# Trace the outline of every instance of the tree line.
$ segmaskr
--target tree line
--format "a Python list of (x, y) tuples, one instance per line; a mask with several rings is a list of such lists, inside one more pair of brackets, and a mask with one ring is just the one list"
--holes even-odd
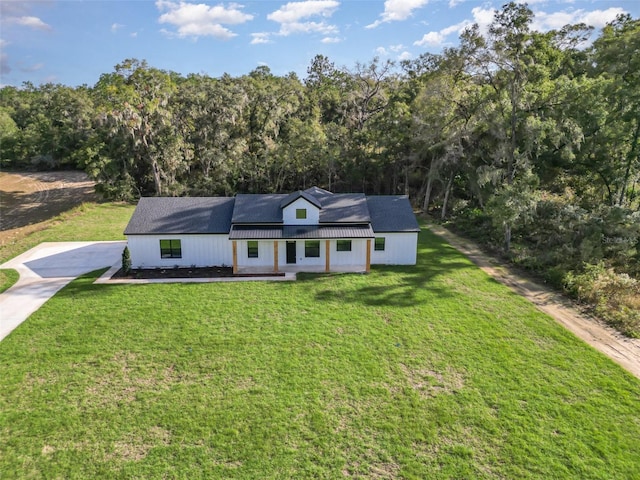
[(336, 192), (358, 191), (379, 194), (407, 194), (421, 210), (454, 220), (458, 228), (500, 247), (525, 266), (538, 269), (567, 283), (566, 271), (583, 274), (588, 263), (638, 276), (640, 223), (640, 20), (623, 14), (603, 29), (589, 46), (593, 30), (582, 23), (543, 33), (532, 30), (533, 12), (524, 4), (509, 3), (501, 9), (485, 32), (476, 25), (466, 28), (457, 47), (397, 63), (376, 60), (340, 68), (320, 54), (312, 60), (303, 80), (293, 73), (279, 77), (263, 66), (241, 77), (188, 75), (153, 68), (144, 61), (126, 59), (91, 87), (25, 84), (22, 88), (5, 87), (0, 90), (0, 160), (4, 167), (82, 168), (96, 180), (98, 191), (108, 199), (131, 200), (144, 195), (232, 195), (239, 192), (286, 192), (316, 184)]

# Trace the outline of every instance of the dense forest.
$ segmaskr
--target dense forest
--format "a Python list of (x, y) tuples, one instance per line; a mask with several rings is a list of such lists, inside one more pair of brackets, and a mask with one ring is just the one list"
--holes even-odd
[(262, 66), (242, 77), (189, 75), (160, 70), (134, 59), (123, 61), (91, 87), (25, 84), (22, 88), (5, 87), (0, 90), (0, 164), (5, 168), (81, 168), (96, 180), (98, 192), (108, 199), (133, 200), (144, 195), (232, 195), (239, 192), (286, 192), (315, 185), (334, 191), (409, 195), (415, 207), (450, 222), (453, 227), (509, 255), (513, 261), (596, 306), (600, 314), (629, 333), (640, 335), (640, 126), (640, 20), (622, 15), (596, 35), (582, 23), (543, 33), (532, 30), (533, 13), (525, 4), (505, 4), (486, 32), (473, 25), (461, 35), (458, 47), (398, 63), (378, 61), (340, 68), (321, 54), (312, 59), (304, 80), (293, 74), (278, 77)]

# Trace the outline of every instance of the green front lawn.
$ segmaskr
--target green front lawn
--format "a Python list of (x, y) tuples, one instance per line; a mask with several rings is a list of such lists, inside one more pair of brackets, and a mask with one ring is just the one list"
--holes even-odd
[(640, 382), (505, 287), (495, 282), (436, 236), (422, 232), (418, 267), (374, 268), (370, 275), (301, 275), (299, 282), (135, 285), (92, 285), (96, 273), (74, 281), (0, 344), (0, 478), (417, 478), (541, 478), (607, 479), (640, 477)]
[(0, 269), (0, 293), (2, 293), (8, 289), (16, 283), (19, 279), (20, 275), (16, 270), (12, 269)]

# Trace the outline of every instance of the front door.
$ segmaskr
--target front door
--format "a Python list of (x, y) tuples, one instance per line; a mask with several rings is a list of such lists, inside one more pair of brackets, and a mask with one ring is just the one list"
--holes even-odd
[(286, 260), (287, 264), (295, 264), (296, 262), (296, 242), (294, 241), (287, 241), (286, 244)]

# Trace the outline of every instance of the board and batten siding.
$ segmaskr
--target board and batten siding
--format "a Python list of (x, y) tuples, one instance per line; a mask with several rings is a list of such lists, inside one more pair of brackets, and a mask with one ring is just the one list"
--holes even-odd
[[(337, 251), (337, 240), (330, 240), (330, 260), (332, 266), (362, 266), (363, 269), (366, 268), (366, 247), (367, 239), (351, 239), (352, 247), (351, 251)], [(372, 241), (372, 250), (373, 248), (373, 238)]]
[[(319, 222), (319, 209), (303, 198), (299, 198), (287, 206), (282, 211), (284, 225), (317, 225)], [(296, 219), (296, 209), (306, 209), (307, 213), (307, 219)]]
[[(231, 266), (233, 261), (232, 256), (232, 246), (227, 234), (216, 235), (212, 234), (190, 235), (176, 234), (174, 235), (128, 235), (128, 247), (130, 252), (133, 268), (170, 268), (175, 266), (186, 267), (194, 266), (198, 267), (221, 266)], [(181, 240), (182, 258), (161, 258), (160, 247), (160, 240)]]
[(259, 267), (265, 267), (265, 271), (270, 271), (273, 269), (274, 261), (274, 252), (273, 241), (258, 241), (258, 258), (248, 258), (248, 240), (237, 240), (237, 263), (239, 268), (250, 267), (250, 268)]
[(371, 257), (371, 264), (392, 265), (416, 265), (417, 249), (418, 232), (409, 232), (405, 233), (376, 233), (375, 237), (385, 237), (385, 251), (376, 251), (374, 247), (374, 240), (372, 240)]

